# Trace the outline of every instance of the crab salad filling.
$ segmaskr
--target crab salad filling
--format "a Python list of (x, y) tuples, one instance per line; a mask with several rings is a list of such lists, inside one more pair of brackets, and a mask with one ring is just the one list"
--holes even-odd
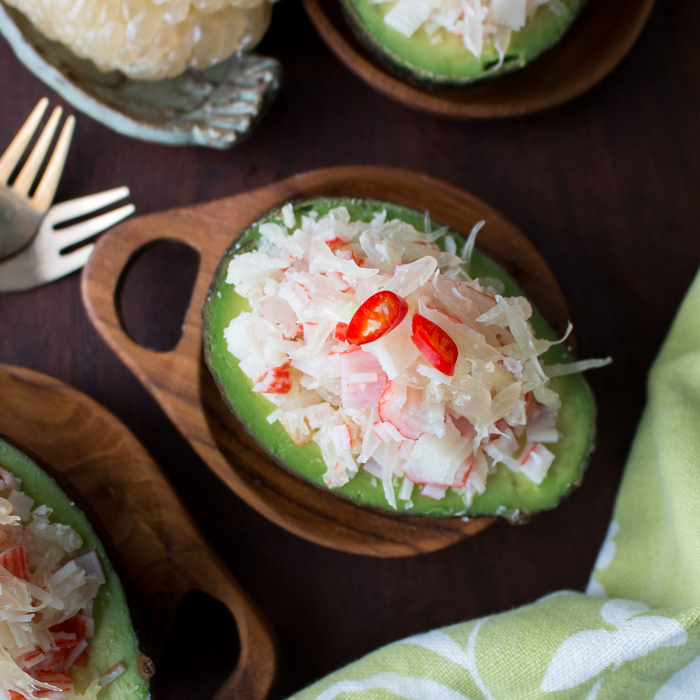
[(88, 665), (89, 643), (94, 634), (93, 602), (105, 578), (98, 554), (95, 549), (76, 555), (83, 543), (78, 533), (67, 525), (51, 521), (52, 509), (36, 502), (22, 490), (21, 479), (0, 466), (0, 699), (5, 700), (95, 700), (100, 690), (124, 671), (122, 663), (94, 678), (84, 693), (76, 694), (71, 671)]
[[(505, 58), (513, 33), (519, 31), (533, 18), (540, 7), (545, 6), (556, 15), (564, 15), (568, 10), (561, 0), (399, 0), (384, 16), (385, 23), (408, 38), (412, 36), (422, 27), (434, 43), (439, 43), (443, 40), (440, 29), (462, 38), (465, 49), (480, 59), (485, 45), (490, 42), (499, 54), (499, 67)], [(373, 0), (373, 4), (382, 4), (390, 0)]]
[(479, 222), (458, 255), (458, 241), (444, 229), (425, 234), (400, 219), (387, 221), (385, 210), (369, 221), (353, 221), (343, 205), (320, 217), (314, 212), (297, 222), (292, 205), (284, 205), (275, 220), (260, 224), (257, 250), (236, 255), (229, 264), (226, 281), (250, 303), (251, 311), (238, 314), (224, 332), (229, 352), (239, 360), (240, 370), (253, 381), (253, 389), (275, 405), (267, 421), (279, 421), (295, 444), (317, 443), (327, 469), (323, 480), (330, 489), (342, 487), (363, 469), (381, 481), (388, 504), (395, 510), (400, 499), (408, 510), (414, 490), (440, 501), (451, 488), (462, 496), (467, 507), (484, 489), (499, 463), (539, 485), (545, 479), (555, 457), (550, 447), (560, 439), (556, 424), (561, 398), (549, 387), (549, 373), (566, 374), (608, 363), (605, 359), (544, 367), (539, 357), (555, 342), (536, 338), (528, 321), (533, 311), (526, 297), (505, 297), (503, 283), (494, 279), (472, 279), (467, 273)]

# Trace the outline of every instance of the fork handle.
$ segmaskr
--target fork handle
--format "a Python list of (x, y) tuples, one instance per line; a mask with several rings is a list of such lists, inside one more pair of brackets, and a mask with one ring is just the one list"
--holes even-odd
[(10, 257), (28, 245), (37, 233), (43, 216), (32, 209), (27, 200), (21, 197), (5, 186), (0, 185), (0, 260)]

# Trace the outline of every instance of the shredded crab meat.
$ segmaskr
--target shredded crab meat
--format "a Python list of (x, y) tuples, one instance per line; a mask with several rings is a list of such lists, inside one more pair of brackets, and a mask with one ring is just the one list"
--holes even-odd
[[(443, 252), (435, 243), (446, 230), (422, 233), (405, 221), (388, 220), (384, 211), (369, 222), (352, 220), (345, 206), (334, 209), (324, 216), (303, 216), (299, 225), (291, 206), (286, 204), (276, 222), (261, 223), (258, 249), (232, 258), (226, 279), (250, 302), (251, 310), (235, 317), (224, 332), (228, 348), (257, 391), (277, 406), (267, 420), (280, 422), (296, 444), (317, 443), (327, 468), (325, 483), (331, 488), (341, 488), (362, 469), (381, 480), (388, 503), (396, 509), (398, 501), (409, 504), (414, 484), (420, 484), (420, 494), (439, 499), (451, 491), (459, 493), (468, 507), (475, 495), (484, 492), (489, 474), (500, 464), (538, 484), (545, 479), (555, 456), (549, 448), (558, 441), (557, 419), (560, 397), (548, 386), (551, 378), (539, 358), (554, 342), (536, 338), (529, 321), (533, 309), (525, 297), (505, 297), (500, 282), (474, 279), (467, 274), (476, 233), (483, 223), (477, 224), (459, 256), (453, 236)], [(391, 292), (406, 300), (406, 317), (377, 339), (357, 346), (347, 340), (348, 325), (359, 307), (377, 293)], [(459, 354), (450, 376), (433, 364), (414, 340), (412, 323), (417, 315), (434, 324), (454, 342)], [(566, 365), (549, 367), (549, 374), (564, 373)]]
[[(545, 6), (553, 13), (560, 15), (567, 13), (567, 6), (560, 0), (398, 0), (384, 16), (384, 23), (409, 38), (422, 27), (434, 43), (440, 43), (443, 39), (442, 32), (446, 31), (462, 38), (465, 49), (480, 59), (485, 45), (490, 42), (499, 54), (498, 68), (502, 64), (511, 41), (512, 34), (523, 28), (535, 15), (540, 7)], [(372, 0), (374, 4), (382, 4), (394, 0)]]
[(52, 521), (52, 509), (33, 500), (21, 490), (21, 480), (0, 466), (0, 698), (8, 697), (12, 700), (68, 699), (95, 700), (102, 686), (96, 680), (81, 694), (76, 694), (70, 670), (87, 665), (90, 639), (95, 635), (92, 605), (100, 586), (105, 580), (98, 554), (93, 550), (76, 555), (83, 545), (81, 537), (70, 526)]

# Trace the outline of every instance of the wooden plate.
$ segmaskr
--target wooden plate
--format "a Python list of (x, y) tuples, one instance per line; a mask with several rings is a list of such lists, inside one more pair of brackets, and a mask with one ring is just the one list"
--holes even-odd
[[(223, 253), (242, 229), (284, 201), (322, 195), (375, 197), (430, 211), (435, 219), (465, 234), (481, 218), (488, 222), (479, 237), (479, 247), (513, 275), (539, 306), (541, 313), (558, 329), (564, 329), (568, 315), (559, 287), (540, 255), (519, 230), (488, 205), (465, 192), (433, 178), (399, 169), (357, 166), (332, 168), (304, 173), (254, 191), (205, 204), (136, 218), (114, 229), (99, 241), (82, 276), (82, 295), (90, 319), (107, 343), (136, 375), (215, 474), (251, 506), (277, 524), (316, 543), (349, 552), (379, 556), (405, 556), (439, 549), (484, 529), (493, 519), (441, 519), (393, 514), (356, 505), (291, 474), (267, 457), (228, 410), (203, 360), (201, 311), (210, 282)], [(136, 344), (123, 329), (117, 304), (117, 293), (122, 275), (137, 252), (159, 240), (181, 241), (199, 251), (200, 264), (180, 341), (171, 352), (154, 352)]]
[(216, 700), (261, 700), (268, 695), (275, 671), (275, 654), (269, 633), (258, 610), (207, 543), (157, 465), (127, 428), (107, 410), (82, 393), (48, 376), (19, 367), (0, 365), (0, 431), (35, 454), (68, 479), (97, 513), (129, 575), (136, 599), (138, 617), (145, 626), (148, 653), (157, 656), (163, 645), (178, 603), (188, 591), (201, 591), (222, 602), (232, 613), (238, 628), (241, 652), (237, 667), (215, 696)]
[(641, 32), (654, 4), (654, 0), (591, 0), (558, 45), (548, 51), (526, 68), (498, 78), (484, 80), (471, 86), (434, 90), (430, 90), (412, 85), (394, 76), (357, 41), (343, 16), (339, 0), (302, 0), (308, 16), (327, 45), (348, 68), (377, 91), (407, 106), (427, 113), (459, 119), (508, 117), (532, 113), (567, 102), (590, 89), (610, 73), (628, 52)]

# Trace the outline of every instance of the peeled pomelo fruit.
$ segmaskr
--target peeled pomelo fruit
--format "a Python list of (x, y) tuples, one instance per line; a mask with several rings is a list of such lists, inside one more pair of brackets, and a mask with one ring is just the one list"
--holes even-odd
[(89, 59), (100, 69), (106, 71), (116, 69), (133, 79), (152, 80), (176, 76), (188, 68), (204, 69), (227, 58), (237, 51), (252, 48), (258, 43), (267, 29), (271, 18), (271, 3), (266, 0), (6, 0), (27, 16), (42, 34), (67, 46), (79, 57)]

